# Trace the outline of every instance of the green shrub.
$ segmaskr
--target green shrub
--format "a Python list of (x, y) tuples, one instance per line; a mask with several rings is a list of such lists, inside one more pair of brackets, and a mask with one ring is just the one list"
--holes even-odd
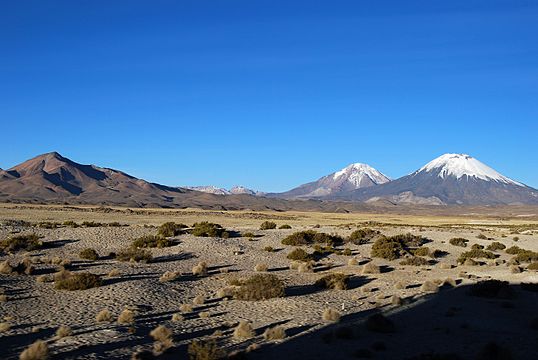
[(538, 270), (538, 262), (533, 262), (529, 264), (527, 268), (528, 270), (532, 270), (534, 271)]
[(178, 235), (182, 233), (183, 229), (187, 228), (188, 227), (184, 224), (172, 222), (167, 222), (165, 223), (164, 223), (158, 227), (157, 235), (161, 237), (173, 237)]
[(234, 297), (239, 300), (248, 300), (250, 301), (261, 300), (285, 296), (285, 290), (284, 283), (276, 276), (272, 274), (257, 274), (247, 279), (239, 282), (239, 287), (234, 294)]
[(372, 247), (371, 256), (374, 257), (383, 258), (389, 260), (394, 260), (399, 258), (405, 254), (409, 253), (411, 248), (419, 247), (430, 241), (426, 238), (418, 235), (413, 235), (408, 233), (389, 237), (381, 237), (375, 241)]
[(368, 228), (364, 228), (353, 231), (349, 236), (348, 235), (347, 241), (357, 245), (362, 245), (367, 243), (378, 237), (381, 233), (378, 231)]
[(313, 258), (312, 254), (307, 253), (304, 249), (300, 248), (296, 248), (291, 252), (287, 255), (287, 258), (291, 260), (302, 261), (309, 261), (313, 259)]
[(152, 256), (151, 252), (145, 249), (129, 247), (129, 248), (122, 250), (116, 254), (116, 259), (120, 261), (146, 262), (150, 262), (152, 260)]
[(306, 230), (304, 231), (296, 232), (288, 236), (282, 240), (282, 244), (287, 245), (296, 246), (300, 246), (312, 244), (316, 243), (320, 244), (333, 245), (341, 244), (343, 242), (343, 238), (337, 235), (322, 233), (312, 230)]
[(350, 276), (340, 273), (332, 273), (322, 277), (315, 282), (315, 286), (326, 289), (344, 290), (348, 289), (349, 280)]
[(70, 274), (63, 278), (55, 280), (55, 288), (61, 290), (84, 290), (100, 286), (101, 284), (101, 280), (99, 276), (91, 273), (82, 272), (84, 273), (80, 273)]
[(291, 226), (287, 224), (284, 224), (280, 226), (279, 229), (289, 229), (293, 228)]
[(503, 244), (499, 242), (492, 242), (491, 244), (487, 246), (486, 250), (493, 251), (503, 250), (506, 249), (506, 246)]
[(430, 262), (426, 259), (422, 257), (416, 256), (408, 258), (400, 262), (400, 265), (406, 265), (419, 266), (423, 266), (430, 265)]
[(477, 238), (483, 240), (487, 240), (488, 238), (487, 236), (481, 233), (482, 234), (477, 235)]
[(30, 234), (28, 235), (19, 235), (11, 237), (0, 242), (0, 250), (7, 252), (12, 252), (24, 250), (25, 251), (31, 251), (43, 248), (44, 244), (40, 239), (42, 238), (35, 234)]
[(472, 250), (465, 252), (462, 253), (458, 259), (458, 263), (464, 264), (467, 259), (485, 258), (488, 259), (494, 259), (497, 257), (494, 253), (480, 249), (472, 249)]
[(342, 255), (347, 256), (352, 256), (352, 252), (351, 249), (347, 248), (346, 248), (342, 251)]
[(430, 251), (429, 247), (418, 247), (420, 248), (414, 249), (411, 252), (416, 256), (426, 256), (430, 255)]
[(218, 345), (216, 339), (211, 338), (206, 340), (196, 340), (190, 343), (188, 347), (189, 360), (217, 360), (225, 358), (225, 353), (223, 349)]
[(46, 221), (48, 222), (41, 222), (36, 225), (40, 228), (50, 229), (54, 229), (58, 228), (60, 224), (56, 222), (50, 222)]
[(79, 256), (81, 259), (92, 260), (97, 260), (99, 257), (98, 253), (92, 248), (87, 248), (80, 251)]
[(251, 232), (244, 232), (246, 233), (242, 233), (241, 236), (243, 237), (250, 238), (254, 238), (255, 236), (255, 234)]
[(473, 244), (471, 247), (472, 250), (480, 250), (484, 249), (484, 246), (479, 244)]
[(469, 240), (462, 238), (453, 238), (449, 240), (449, 242), (451, 245), (463, 247), (467, 247), (467, 242), (468, 244)]
[(102, 223), (91, 221), (83, 221), (81, 225), (85, 227), (102, 227), (103, 225)]
[(263, 230), (276, 229), (277, 225), (276, 223), (269, 221), (264, 221), (260, 226), (260, 230)]
[(80, 227), (78, 226), (80, 225), (75, 222), (71, 220), (68, 220), (63, 223), (64, 226), (75, 228)]
[(274, 252), (275, 250), (274, 248), (270, 246), (266, 246), (265, 248), (264, 246), (264, 251), (270, 252)]
[(161, 248), (173, 246), (174, 244), (172, 240), (160, 236), (150, 235), (146, 235), (136, 239), (132, 243), (132, 248)]
[(508, 248), (507, 248), (505, 252), (508, 254), (515, 255), (516, 255), (522, 252), (527, 251), (527, 250), (522, 249), (517, 246), (512, 246)]
[(220, 237), (225, 238), (229, 237), (229, 234), (221, 225), (205, 221), (203, 222), (195, 223), (190, 231), (192, 235), (200, 237)]
[(538, 253), (533, 251), (528, 250), (524, 250), (520, 252), (515, 256), (515, 260), (519, 263), (528, 263), (538, 261)]

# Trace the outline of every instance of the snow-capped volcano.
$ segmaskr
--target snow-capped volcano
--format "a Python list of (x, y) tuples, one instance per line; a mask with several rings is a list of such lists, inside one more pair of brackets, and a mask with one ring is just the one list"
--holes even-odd
[(270, 196), (286, 198), (318, 198), (332, 195), (336, 196), (341, 193), (386, 183), (390, 181), (388, 177), (372, 167), (366, 164), (360, 163), (353, 163), (338, 171), (321, 178), (316, 181), (305, 184), (284, 193), (272, 194)]
[(210, 185), (208, 186), (191, 186), (181, 187), (187, 189), (192, 190), (219, 195), (232, 195), (230, 194), (236, 195), (241, 194), (254, 195), (259, 196), (264, 194), (261, 192), (250, 189), (243, 186), (235, 186), (229, 189), (221, 188), (214, 186)]
[(503, 175), (476, 159), (466, 154), (444, 154), (409, 175), (379, 186), (356, 190), (329, 197), (331, 199), (371, 201), (383, 199), (397, 203), (405, 202), (436, 205), (443, 204), (487, 205), (504, 204), (538, 204), (538, 191)]
[(480, 179), (488, 181), (496, 181), (508, 184), (512, 184), (520, 186), (524, 186), (524, 185), (505, 176), (474, 158), (466, 154), (445, 154), (433, 160), (418, 170), (417, 172), (436, 172), (439, 177), (444, 178), (451, 176), (458, 178), (467, 177)]

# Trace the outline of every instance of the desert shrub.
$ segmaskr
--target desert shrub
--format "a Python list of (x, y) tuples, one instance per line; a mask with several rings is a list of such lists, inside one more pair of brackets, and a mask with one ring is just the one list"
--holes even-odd
[(21, 353), (19, 357), (20, 360), (41, 360), (49, 358), (49, 350), (46, 342), (42, 340), (38, 340), (32, 344)]
[(316, 243), (319, 244), (324, 244), (332, 246), (343, 243), (343, 238), (337, 235), (322, 233), (312, 230), (306, 230), (293, 233), (282, 240), (282, 244), (286, 245), (297, 246), (307, 245)]
[(255, 234), (251, 232), (244, 232), (246, 233), (242, 233), (241, 236), (243, 237), (250, 238), (251, 241), (255, 236)]
[(6, 252), (27, 251), (31, 251), (43, 248), (44, 244), (40, 239), (41, 237), (35, 234), (30, 234), (26, 235), (21, 235), (13, 236), (7, 239), (0, 241), (0, 250)]
[(96, 260), (100, 257), (99, 256), (95, 249), (91, 248), (87, 248), (80, 251), (79, 256), (81, 259), (92, 260)]
[(172, 222), (168, 222), (161, 224), (158, 228), (157, 232), (157, 236), (162, 237), (173, 237), (178, 235), (182, 233), (183, 229), (187, 228), (188, 227), (184, 224)]
[(202, 305), (204, 304), (206, 299), (205, 298), (203, 295), (197, 295), (193, 300), (193, 304), (196, 305)]
[(132, 243), (132, 248), (161, 248), (173, 246), (173, 241), (167, 238), (157, 235), (158, 236), (152, 235), (146, 235), (135, 239)]
[(165, 271), (161, 276), (160, 275), (159, 282), (169, 282), (174, 280), (180, 276), (180, 273), (176, 271)]
[(338, 322), (340, 319), (341, 315), (336, 309), (330, 308), (325, 308), (322, 314), (322, 320), (326, 321), (327, 322)]
[(37, 227), (47, 229), (57, 229), (60, 224), (56, 222), (44, 221), (46, 222), (39, 222), (37, 225)]
[(183, 313), (189, 313), (193, 311), (193, 308), (191, 304), (182, 304), (179, 306), (179, 310)]
[(403, 302), (402, 298), (396, 295), (393, 295), (391, 298), (391, 304), (397, 306), (401, 305)]
[(99, 222), (89, 221), (83, 221), (81, 225), (85, 227), (101, 227), (105, 225)]
[(529, 270), (533, 270), (534, 271), (538, 270), (538, 262), (532, 262), (532, 263), (528, 265), (527, 269)]
[(521, 250), (514, 258), (514, 260), (519, 263), (528, 263), (538, 261), (538, 253), (533, 251), (527, 250)]
[(104, 309), (100, 311), (99, 312), (96, 316), (96, 322), (112, 322), (114, 318), (113, 317), (112, 313), (107, 309)]
[(221, 237), (225, 238), (229, 237), (229, 234), (221, 225), (205, 221), (203, 222), (195, 223), (190, 231), (192, 235), (200, 237)]
[(312, 254), (307, 253), (304, 249), (300, 248), (296, 248), (291, 252), (287, 255), (287, 258), (291, 260), (300, 261), (309, 261), (313, 258)]
[(225, 356), (224, 350), (219, 346), (214, 338), (206, 340), (196, 340), (192, 342), (188, 346), (188, 352), (190, 360), (216, 360), (224, 358)]
[(518, 236), (514, 236), (513, 239), (513, 241), (517, 242), (518, 240), (519, 242), (519, 237)]
[(361, 273), (364, 274), (377, 274), (381, 273), (381, 271), (380, 267), (372, 262), (366, 263), (368, 264), (363, 265)]
[(424, 292), (436, 292), (439, 290), (439, 286), (436, 282), (427, 280), (421, 286), (420, 290)]
[(483, 240), (487, 240), (488, 238), (487, 236), (481, 233), (482, 234), (477, 235), (477, 238)]
[(526, 251), (528, 251), (523, 249), (518, 247), (519, 246), (512, 246), (508, 248), (505, 251), (507, 254), (516, 255), (522, 252)]
[(313, 261), (309, 261), (307, 262), (299, 262), (299, 263), (297, 267), (297, 271), (300, 273), (309, 273), (313, 272), (314, 267), (314, 263)]
[(131, 247), (120, 251), (116, 254), (116, 259), (120, 261), (143, 262), (149, 262), (153, 259), (151, 252), (145, 249)]
[(348, 235), (347, 241), (357, 245), (362, 245), (367, 243), (378, 237), (381, 233), (378, 231), (368, 228), (364, 228), (353, 231), (349, 236)]
[(392, 320), (389, 319), (380, 313), (369, 316), (366, 322), (366, 328), (370, 331), (381, 333), (391, 333), (395, 331), (395, 326)]
[(449, 242), (450, 244), (455, 246), (466, 247), (469, 240), (462, 238), (453, 238), (449, 240)]
[(462, 253), (458, 259), (458, 263), (463, 264), (468, 259), (484, 258), (489, 259), (494, 259), (497, 257), (494, 253), (480, 249), (475, 249), (465, 252)]
[(55, 334), (58, 339), (70, 336), (73, 334), (71, 328), (67, 326), (63, 325), (57, 329), (56, 334)]
[(118, 317), (117, 322), (120, 324), (130, 324), (134, 323), (135, 319), (135, 313), (131, 310), (126, 308), (126, 309), (123, 310)]
[(430, 251), (429, 247), (418, 247), (420, 248), (414, 249), (411, 252), (416, 256), (426, 256), (430, 255)]
[(192, 268), (192, 271), (193, 275), (202, 276), (208, 275), (207, 274), (208, 268), (206, 262), (200, 262)]
[(282, 224), (284, 225), (279, 226), (279, 229), (289, 229), (293, 228), (291, 226), (287, 224)]
[(234, 338), (239, 339), (247, 339), (251, 338), (255, 335), (254, 331), (250, 322), (243, 320), (240, 321), (240, 322), (234, 330), (233, 335)]
[(182, 322), (184, 320), (184, 316), (179, 313), (174, 313), (172, 316), (172, 322)]
[(159, 325), (154, 329), (150, 332), (150, 336), (155, 340), (154, 349), (157, 353), (161, 353), (167, 349), (173, 346), (172, 331), (168, 328), (162, 325)]
[(0, 322), (0, 333), (9, 331), (11, 327), (10, 323), (6, 322), (2, 322), (1, 324)]
[(342, 255), (347, 256), (352, 256), (352, 252), (351, 249), (347, 248), (346, 248), (342, 251)]
[(513, 291), (510, 287), (508, 282), (495, 279), (491, 280), (481, 281), (472, 285), (469, 290), (469, 294), (473, 296), (488, 298), (509, 298), (513, 296)]
[(61, 290), (68, 290), (72, 291), (77, 290), (84, 290), (92, 288), (101, 286), (102, 282), (99, 276), (95, 274), (84, 272), (71, 274), (62, 279), (55, 280), (55, 288)]
[(256, 264), (254, 270), (257, 272), (264, 272), (268, 271), (268, 267), (267, 264), (263, 263), (259, 263), (261, 264)]
[(286, 337), (286, 333), (284, 327), (280, 325), (278, 325), (273, 327), (267, 328), (263, 334), (264, 339), (268, 341), (282, 340)]
[(350, 266), (355, 266), (359, 264), (358, 260), (354, 258), (352, 258), (348, 260), (347, 265)]
[(493, 242), (487, 246), (486, 250), (493, 251), (503, 250), (506, 249), (506, 246), (503, 244), (499, 242)]
[(239, 282), (239, 287), (233, 296), (239, 300), (261, 300), (285, 296), (285, 290), (284, 283), (276, 276), (272, 274), (257, 274), (247, 279)]
[(474, 244), (471, 246), (471, 250), (480, 250), (484, 249), (484, 246), (479, 244)]
[(426, 259), (422, 257), (418, 256), (414, 256), (414, 257), (407, 258), (400, 262), (400, 265), (406, 265), (419, 266), (423, 266), (430, 265), (430, 262)]
[(340, 273), (332, 273), (322, 277), (315, 282), (315, 286), (326, 289), (344, 290), (348, 289), (349, 280), (350, 276)]
[(372, 247), (371, 256), (382, 258), (389, 260), (394, 260), (399, 258), (405, 254), (409, 253), (411, 248), (419, 247), (431, 240), (424, 237), (408, 233), (406, 234), (402, 234), (389, 237), (383, 237), (376, 240)]
[(276, 229), (277, 225), (275, 222), (268, 221), (264, 221), (260, 226), (260, 230), (263, 230)]
[(264, 251), (270, 252), (274, 252), (275, 250), (274, 248), (270, 246), (266, 246), (265, 248), (264, 246)]

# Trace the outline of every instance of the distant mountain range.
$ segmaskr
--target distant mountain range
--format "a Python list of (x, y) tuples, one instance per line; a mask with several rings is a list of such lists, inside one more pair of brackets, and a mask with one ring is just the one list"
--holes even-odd
[(415, 205), (469, 205), (538, 204), (538, 190), (504, 176), (471, 156), (463, 154), (444, 154), (409, 175), (393, 180), (368, 165), (360, 163), (351, 164), (343, 169), (283, 193), (264, 193), (237, 186), (229, 190), (211, 186), (197, 187), (171, 187), (145, 181), (117, 170), (90, 165), (82, 165), (62, 156), (55, 151), (35, 157), (7, 170), (0, 169), (0, 202), (118, 205), (133, 207), (196, 207), (214, 209), (291, 210), (352, 211), (363, 209), (368, 206)]

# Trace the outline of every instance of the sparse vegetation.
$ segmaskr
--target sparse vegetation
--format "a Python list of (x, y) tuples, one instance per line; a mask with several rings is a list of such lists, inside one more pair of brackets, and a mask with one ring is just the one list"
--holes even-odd
[(363, 228), (354, 231), (348, 236), (347, 241), (357, 245), (361, 245), (366, 244), (376, 238), (382, 235), (381, 234), (380, 232), (369, 228)]
[(119, 324), (123, 324), (125, 325), (134, 323), (135, 319), (135, 313), (131, 310), (127, 308), (123, 310), (118, 317), (117, 321)]
[(169, 247), (174, 245), (173, 241), (167, 238), (157, 235), (147, 235), (138, 238), (133, 241), (132, 247), (137, 249), (144, 248), (160, 248)]
[(264, 246), (264, 251), (270, 252), (274, 252), (276, 250), (271, 246), (266, 246), (265, 248)]
[(41, 237), (35, 234), (30, 234), (26, 235), (21, 235), (13, 236), (7, 239), (0, 241), (0, 250), (7, 253), (9, 252), (26, 251), (30, 251), (37, 250), (43, 248), (44, 244), (41, 240)]
[(400, 265), (423, 266), (431, 265), (430, 264), (430, 262), (426, 259), (422, 257), (418, 256), (415, 256), (407, 258), (400, 262)]
[(55, 288), (61, 290), (68, 290), (72, 291), (79, 290), (84, 290), (92, 288), (101, 286), (102, 282), (99, 276), (91, 273), (85, 272), (79, 273), (74, 273), (59, 279), (55, 279)]
[(291, 226), (287, 224), (282, 224), (284, 225), (279, 226), (279, 229), (292, 229), (292, 228)]
[(285, 338), (286, 337), (286, 333), (284, 327), (280, 325), (278, 325), (273, 327), (267, 328), (263, 334), (264, 339), (267, 341), (272, 341), (281, 340)]
[(469, 259), (483, 258), (488, 259), (495, 259), (496, 255), (493, 253), (489, 251), (482, 250), (482, 249), (475, 248), (471, 250), (466, 252), (463, 252), (458, 259), (458, 263), (463, 264)]
[(100, 311), (99, 312), (96, 316), (96, 322), (111, 322), (115, 319), (114, 318), (111, 312), (107, 309), (104, 309)]
[(99, 256), (96, 250), (92, 248), (87, 248), (80, 251), (79, 256), (82, 259), (95, 261), (96, 260), (100, 257)]
[(488, 298), (511, 298), (513, 295), (513, 291), (510, 287), (507, 281), (503, 281), (495, 279), (482, 281), (472, 285), (470, 289), (469, 294), (473, 296)]
[(253, 338), (255, 334), (251, 324), (250, 322), (243, 320), (240, 321), (240, 322), (234, 330), (233, 335), (234, 338), (239, 339), (248, 339)]
[(340, 320), (341, 316), (341, 315), (336, 309), (332, 308), (325, 308), (322, 314), (322, 320), (326, 321), (327, 322), (337, 322)]
[(312, 254), (307, 253), (304, 249), (300, 248), (296, 248), (291, 252), (287, 255), (287, 258), (291, 260), (300, 261), (309, 261), (313, 259), (313, 258)]
[(120, 251), (116, 254), (116, 259), (120, 261), (141, 262), (151, 262), (152, 258), (153, 258), (151, 252), (145, 249), (131, 247)]
[(239, 282), (239, 287), (233, 296), (239, 300), (251, 300), (249, 301), (261, 300), (285, 296), (285, 288), (283, 282), (276, 276), (272, 274), (257, 274), (247, 279)]
[(268, 221), (264, 221), (260, 226), (260, 230), (263, 230), (276, 229), (277, 225), (275, 222)]
[(491, 251), (497, 251), (506, 249), (506, 246), (503, 244), (499, 242), (496, 242), (494, 241), (486, 247), (486, 250)]
[(214, 338), (204, 340), (196, 340), (190, 343), (188, 347), (189, 360), (218, 360), (224, 358), (225, 354), (221, 347), (219, 346)]
[(206, 262), (200, 262), (192, 268), (192, 271), (193, 275), (198, 276), (206, 276), (207, 274), (208, 269), (207, 264)]
[(32, 344), (20, 354), (19, 359), (22, 360), (43, 360), (49, 358), (49, 350), (46, 342), (42, 340), (38, 340)]
[(467, 243), (470, 241), (464, 238), (453, 238), (449, 240), (449, 242), (451, 245), (463, 247), (467, 247)]
[(381, 271), (380, 267), (372, 262), (370, 262), (363, 265), (362, 270), (362, 274), (379, 274)]
[(332, 273), (322, 277), (315, 282), (315, 286), (326, 289), (343, 290), (349, 289), (348, 287), (350, 276), (340, 273)]
[(282, 240), (282, 244), (287, 245), (296, 246), (300, 246), (314, 244), (323, 244), (327, 245), (332, 246), (343, 243), (343, 238), (338, 235), (328, 234), (319, 232), (312, 230), (306, 230), (304, 231), (296, 232), (288, 236)]
[(205, 221), (203, 222), (195, 223), (190, 231), (192, 235), (200, 237), (217, 237), (228, 238), (230, 234), (224, 229), (221, 225)]
[(63, 325), (57, 329), (56, 334), (55, 334), (57, 339), (63, 338), (65, 337), (72, 336), (72, 331), (70, 327)]
[(165, 223), (164, 223), (158, 227), (157, 236), (162, 238), (173, 237), (181, 234), (181, 233), (188, 227), (184, 224), (172, 222), (167, 222)]

